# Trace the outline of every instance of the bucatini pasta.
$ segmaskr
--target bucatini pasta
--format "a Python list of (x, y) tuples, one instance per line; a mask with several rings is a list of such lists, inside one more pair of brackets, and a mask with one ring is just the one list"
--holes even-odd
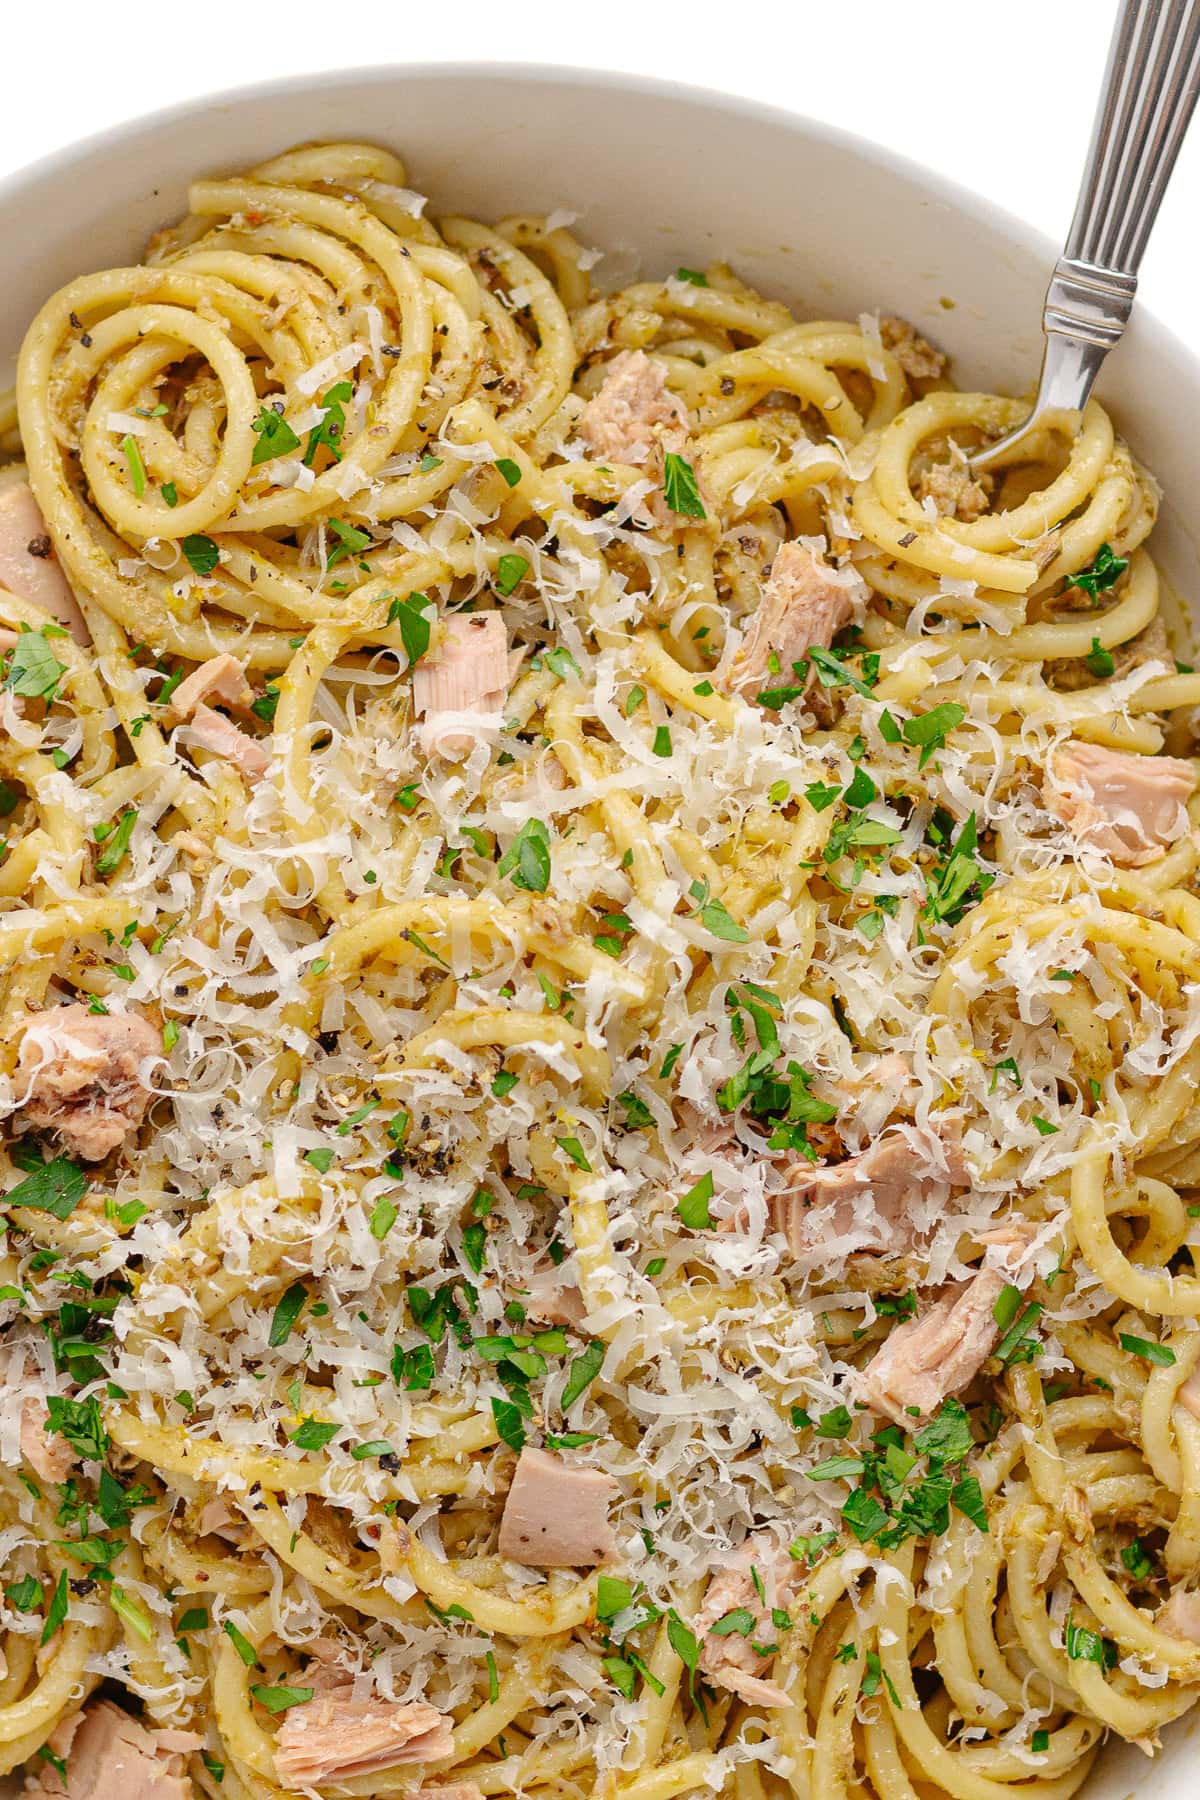
[(43, 1794), (557, 1796), (1066, 1800), (1112, 1732), (1148, 1749), (1200, 1693), (1200, 1206), (1200, 934), (1192, 716), (1200, 694), (1149, 547), (1158, 494), (1097, 403), (983, 477), (968, 456), (1022, 417), (1021, 402), (951, 389), (943, 355), (903, 320), (806, 321), (720, 264), (608, 291), (565, 216), (430, 220), (390, 151), (332, 143), (192, 187), (187, 218), (156, 236), (140, 266), (81, 276), (47, 301), (25, 336), (13, 400), (0, 400), (0, 941), (6, 1230), (0, 1257), (1, 1764)]

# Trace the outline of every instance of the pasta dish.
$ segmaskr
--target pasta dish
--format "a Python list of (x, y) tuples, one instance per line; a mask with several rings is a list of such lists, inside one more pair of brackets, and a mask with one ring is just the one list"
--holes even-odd
[(5, 1233), (0, 1251), (0, 1765), (38, 1797), (263, 1800), (277, 1795), (782, 1800), (1063, 1800), (1080, 1789), (1108, 1733), (1151, 1751), (1200, 1693), (1200, 929), (1193, 673), (1178, 607), (1149, 549), (1158, 492), (1096, 402), (979, 476), (969, 455), (1023, 418), (1021, 401), (955, 390), (936, 344), (885, 309), (850, 322), (802, 319), (719, 263), (613, 288), (566, 215), (430, 219), (393, 153), (354, 142), (298, 148), (235, 178), (202, 179), (138, 266), (82, 275), (44, 303), (0, 407), (0, 858)]

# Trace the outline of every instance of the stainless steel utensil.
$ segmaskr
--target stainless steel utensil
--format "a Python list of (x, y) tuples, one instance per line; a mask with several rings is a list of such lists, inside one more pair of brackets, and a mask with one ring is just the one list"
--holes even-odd
[(1012, 459), (1012, 452), (1025, 438), (1049, 422), (1075, 426), (1106, 355), (1120, 339), (1131, 315), (1140, 263), (1200, 91), (1200, 0), (1121, 0), (1077, 205), (1063, 254), (1055, 265), (1043, 309), (1045, 345), (1037, 395), (1029, 416), (1017, 429), (971, 456), (972, 469), (983, 470)]

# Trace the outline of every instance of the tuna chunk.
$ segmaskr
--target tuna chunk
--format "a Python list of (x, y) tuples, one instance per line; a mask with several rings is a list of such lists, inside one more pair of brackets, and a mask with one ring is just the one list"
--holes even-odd
[(232, 764), (250, 786), (256, 783), (270, 770), (270, 754), (262, 743), (244, 732), (223, 714), (200, 702), (194, 706), (189, 726), (196, 743), (218, 757)]
[(26, 1121), (35, 1127), (54, 1129), (70, 1152), (86, 1161), (99, 1161), (121, 1145), (140, 1124), (153, 1093), (141, 1073), (149, 1059), (162, 1053), (159, 1033), (140, 1013), (95, 1014), (82, 1004), (73, 1004), (32, 1015), (21, 1039), (17, 1074), (29, 1082), (22, 1103)]
[(586, 1316), (586, 1309), (582, 1294), (578, 1287), (563, 1281), (557, 1269), (552, 1266), (536, 1267), (528, 1275), (522, 1296), (527, 1321), (540, 1325), (580, 1327)]
[(335, 1685), (319, 1684), (312, 1699), (288, 1710), (274, 1741), (275, 1766), (282, 1781), (307, 1788), (332, 1780), (340, 1781), (368, 1775), (398, 1765), (435, 1761), (453, 1754), (452, 1719), (424, 1703), (392, 1702), (378, 1697), (353, 1698), (353, 1684), (339, 1682)]
[(179, 684), (170, 699), (169, 710), (174, 722), (182, 722), (191, 718), (199, 705), (213, 700), (234, 711), (245, 713), (250, 711), (254, 696), (241, 666), (231, 654), (223, 653), (204, 662)]
[[(814, 541), (802, 539), (782, 544), (776, 552), (763, 594), (745, 639), (736, 653), (727, 679), (729, 688), (752, 701), (760, 690), (794, 684), (793, 666), (813, 645), (828, 649), (835, 635), (853, 616), (854, 579), (834, 569)], [(807, 685), (812, 683), (812, 671), (810, 666)]]
[(452, 615), (444, 620), (443, 637), (437, 649), (415, 667), (412, 680), (414, 709), (424, 722), (418, 734), (424, 751), (453, 759), (465, 756), (478, 743), (500, 729), (510, 676), (506, 629), (498, 611)]
[[(767, 1678), (773, 1658), (758, 1654), (753, 1645), (774, 1644), (780, 1635), (771, 1618), (772, 1609), (786, 1607), (804, 1573), (799, 1564), (782, 1554), (771, 1537), (761, 1536), (748, 1540), (711, 1581), (695, 1623), (695, 1635), (702, 1640), (699, 1668), (703, 1673), (750, 1704), (771, 1707), (791, 1705), (790, 1696)], [(711, 1628), (733, 1611), (746, 1610), (755, 1618), (751, 1633), (714, 1634)], [(750, 1571), (756, 1571), (763, 1590), (761, 1596)]]
[(482, 1790), (475, 1784), (468, 1782), (450, 1784), (422, 1786), (416, 1792), (412, 1800), (483, 1800)]
[(880, 321), (880, 331), (883, 345), (895, 356), (908, 378), (918, 380), (931, 380), (940, 377), (947, 367), (947, 357), (919, 334), (911, 323), (897, 316), (883, 316)]
[(1176, 1589), (1154, 1619), (1155, 1625), (1168, 1635), (1200, 1645), (1200, 1590)]
[(974, 522), (988, 509), (993, 479), (985, 473), (978, 478), (972, 476), (969, 466), (948, 461), (934, 464), (921, 475), (917, 491), (919, 501), (931, 500), (939, 516), (956, 517), (965, 522)]
[(978, 1242), (996, 1251), (999, 1264), (1011, 1274), (1018, 1272), (1024, 1264), (1029, 1250), (1039, 1235), (1039, 1226), (1031, 1220), (1012, 1218), (976, 1234)]
[(78, 643), (87, 647), (92, 641), (78, 604), (55, 555), (43, 516), (28, 484), (20, 480), (0, 486), (0, 587), (48, 612), (61, 623)]
[(536, 1568), (596, 1566), (613, 1552), (614, 1542), (606, 1508), (617, 1492), (617, 1484), (604, 1472), (567, 1465), (555, 1455), (527, 1447), (521, 1451), (500, 1522), (499, 1549), (502, 1557)]
[(1197, 784), (1192, 763), (1176, 758), (1125, 753), (1074, 740), (1055, 751), (1042, 785), (1043, 802), (1081, 845), (1107, 855), (1115, 865), (1139, 866), (1156, 860), (1170, 843), (1183, 836), (1189, 827), (1185, 807)]
[(192, 1800), (193, 1787), (185, 1772), (185, 1757), (201, 1747), (202, 1739), (190, 1732), (148, 1729), (111, 1702), (101, 1701), (61, 1721), (47, 1741), (52, 1752), (67, 1762), (66, 1781), (50, 1763), (38, 1764), (36, 1785), (26, 1789), (22, 1800), (43, 1800), (50, 1796), (72, 1800)]
[(989, 1356), (999, 1334), (992, 1310), (1005, 1282), (1003, 1274), (984, 1268), (967, 1283), (946, 1288), (925, 1313), (894, 1328), (859, 1378), (860, 1398), (908, 1430), (935, 1413), (946, 1399), (967, 1387)]
[(622, 352), (611, 361), (603, 384), (584, 410), (579, 429), (591, 449), (599, 458), (635, 465), (645, 464), (661, 440), (666, 442), (666, 448), (680, 452), (689, 429), (689, 418), (683, 403), (667, 389), (664, 366), (640, 350)]
[(44, 1399), (30, 1398), (23, 1402), (20, 1423), (20, 1448), (22, 1454), (38, 1476), (47, 1482), (57, 1484), (64, 1482), (78, 1460), (65, 1439), (58, 1435), (50, 1436), (46, 1430), (48, 1415)]
[(969, 1178), (959, 1146), (926, 1129), (906, 1126), (887, 1131), (862, 1152), (824, 1168), (798, 1162), (792, 1165), (788, 1189), (768, 1196), (770, 1227), (784, 1236), (795, 1262), (812, 1268), (828, 1255), (865, 1251), (874, 1254), (900, 1254), (915, 1247), (927, 1222), (918, 1216), (918, 1209), (931, 1203), (945, 1203), (953, 1186), (964, 1186)]
[(1183, 1405), (1195, 1418), (1200, 1419), (1200, 1368), (1197, 1368), (1182, 1384), (1176, 1393), (1176, 1400)]
[(204, 1502), (197, 1516), (196, 1529), (200, 1535), (214, 1534), (239, 1548), (249, 1545), (253, 1537), (251, 1529), (239, 1514), (235, 1513), (223, 1495), (219, 1494)]

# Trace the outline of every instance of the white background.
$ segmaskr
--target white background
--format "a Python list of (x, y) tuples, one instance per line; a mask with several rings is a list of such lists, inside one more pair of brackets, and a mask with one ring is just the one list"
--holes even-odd
[[(0, 0), (5, 9), (5, 115), (0, 174), (88, 133), (180, 100), (261, 79), (339, 67), (432, 60), (536, 61), (631, 70), (724, 89), (778, 104), (861, 133), (955, 178), (1062, 239), (1069, 220), (1115, 9), (1113, 0), (729, 0), (490, 0), (160, 0), (99, 9), (92, 0)], [(1200, 119), (1184, 150), (1143, 269), (1141, 300), (1193, 345), (1200, 344), (1195, 288), (1200, 281)], [(404, 150), (404, 118), (398, 108), (394, 142)], [(303, 108), (297, 108), (294, 138), (307, 136)]]

